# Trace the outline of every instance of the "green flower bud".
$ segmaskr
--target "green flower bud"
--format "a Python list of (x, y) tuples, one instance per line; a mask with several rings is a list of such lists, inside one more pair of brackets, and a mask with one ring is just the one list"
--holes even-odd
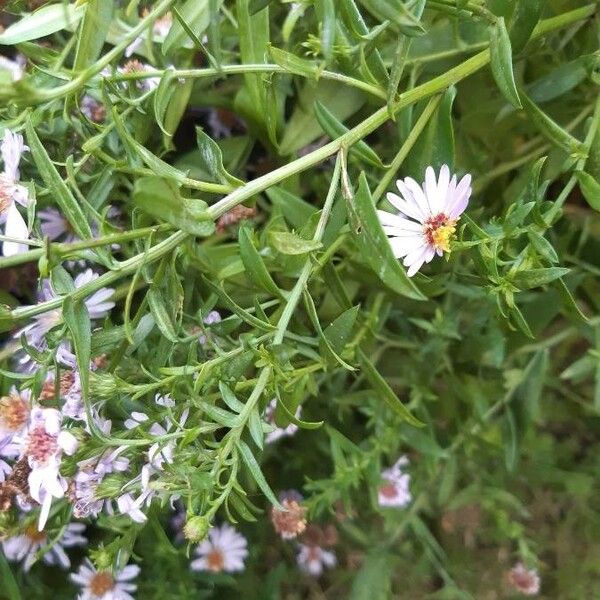
[(186, 539), (194, 543), (198, 543), (205, 539), (206, 536), (210, 527), (210, 522), (208, 518), (204, 516), (193, 516), (184, 524), (183, 532)]

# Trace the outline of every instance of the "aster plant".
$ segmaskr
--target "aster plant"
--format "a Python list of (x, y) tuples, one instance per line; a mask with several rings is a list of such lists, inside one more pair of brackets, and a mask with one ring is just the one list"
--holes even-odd
[(475, 598), (529, 596), (588, 598), (600, 595), (595, 538), (600, 522), (597, 493), (600, 392), (598, 295), (600, 134), (598, 6), (578, 0), (280, 0), (7, 1), (0, 10), (0, 560), (3, 598), (105, 600), (215, 598)]

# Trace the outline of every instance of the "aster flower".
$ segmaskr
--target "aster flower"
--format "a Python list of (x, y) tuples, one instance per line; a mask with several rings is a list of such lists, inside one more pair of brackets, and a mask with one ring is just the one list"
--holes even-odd
[(401, 467), (408, 465), (409, 462), (407, 457), (403, 456), (390, 468), (383, 471), (381, 475), (383, 482), (378, 489), (378, 502), (380, 507), (395, 507), (400, 508), (404, 507), (410, 503), (413, 498), (409, 489), (410, 481), (410, 475), (402, 472)]
[[(20, 177), (19, 166), (21, 155), (29, 149), (24, 143), (22, 135), (14, 133), (6, 128), (0, 147), (0, 151), (4, 164), (4, 170), (0, 175), (0, 223), (5, 223), (4, 235), (19, 239), (29, 239), (29, 233), (27, 225), (16, 206), (18, 204), (26, 207), (29, 201), (28, 192), (26, 188), (18, 183)], [(26, 251), (29, 246), (15, 242), (4, 241), (2, 249), (5, 256), (11, 256)]]
[(82, 98), (80, 104), (80, 110), (89, 120), (95, 123), (100, 123), (106, 118), (106, 109), (104, 105), (89, 94), (85, 94)]
[[(58, 308), (35, 316), (30, 324), (19, 330), (15, 335), (17, 339), (24, 333), (28, 343), (37, 349), (42, 350), (46, 348), (45, 335), (52, 329), (62, 323), (62, 311)], [(114, 306), (114, 302), (110, 300), (115, 290), (111, 288), (101, 288), (84, 300), (91, 320), (100, 319), (106, 316)], [(98, 278), (100, 276), (89, 268), (75, 277), (74, 284), (75, 288), (79, 288)], [(57, 298), (58, 296), (53, 289), (49, 281), (45, 280), (42, 284), (39, 301), (44, 302)]]
[(48, 207), (38, 211), (37, 215), (40, 221), (40, 227), (43, 235), (48, 237), (52, 241), (60, 239), (66, 243), (70, 243), (77, 239), (69, 222), (59, 210), (54, 207)]
[(69, 455), (73, 454), (77, 448), (78, 443), (76, 438), (69, 432), (61, 428), (62, 416), (60, 412), (54, 409), (34, 408), (31, 412), (29, 425), (24, 433), (14, 437), (15, 441), (20, 443), (21, 451), (21, 457), (26, 457), (31, 471), (28, 477), (29, 492), (32, 498), (42, 505), (38, 525), (39, 531), (43, 530), (48, 517), (53, 498), (63, 498), (68, 485), (59, 472), (63, 452)]
[(23, 562), (23, 568), (26, 573), (35, 562), (37, 553), (46, 546), (50, 545), (42, 557), (44, 562), (51, 565), (58, 565), (65, 569), (69, 568), (71, 564), (70, 560), (64, 549), (70, 547), (84, 545), (88, 542), (82, 534), (85, 529), (85, 525), (81, 523), (69, 523), (58, 540), (50, 539), (44, 531), (39, 531), (33, 524), (26, 527), (22, 534), (8, 538), (2, 542), (2, 549), (7, 559), (16, 562)]
[(536, 569), (527, 569), (523, 564), (519, 562), (507, 573), (507, 580), (510, 586), (522, 594), (530, 596), (537, 595), (540, 590), (540, 578)]
[(89, 560), (85, 559), (78, 571), (70, 576), (72, 581), (83, 588), (77, 600), (133, 600), (133, 596), (129, 593), (137, 590), (137, 585), (130, 582), (138, 576), (140, 569), (138, 565), (128, 565), (123, 568), (114, 571), (104, 570), (97, 570)]
[(297, 563), (300, 569), (316, 577), (321, 575), (326, 568), (331, 568), (335, 566), (337, 562), (336, 556), (332, 551), (326, 550), (317, 545), (299, 544), (299, 552), (297, 556)]
[(244, 570), (244, 562), (248, 555), (247, 539), (226, 523), (218, 527), (213, 527), (208, 533), (208, 538), (199, 544), (194, 552), (198, 557), (190, 563), (192, 570), (217, 572), (239, 572)]
[[(117, 72), (123, 75), (137, 73), (142, 73), (155, 70), (152, 66), (144, 63), (136, 59), (131, 59), (124, 64), (123, 67), (118, 67)], [(160, 82), (160, 77), (147, 77), (145, 78), (136, 80), (135, 84), (138, 89), (142, 91), (149, 91), (157, 88)]]
[(399, 214), (378, 210), (378, 217), (385, 232), (390, 239), (390, 244), (395, 257), (404, 259), (403, 263), (408, 269), (407, 276), (412, 277), (424, 263), (429, 263), (435, 255), (442, 256), (444, 252), (450, 252), (450, 241), (455, 231), (457, 221), (466, 208), (471, 194), (471, 175), (465, 175), (458, 183), (456, 175), (451, 176), (448, 165), (442, 165), (437, 181), (433, 167), (426, 168), (425, 181), (421, 186), (411, 177), (396, 182), (400, 195), (388, 192), (387, 199), (398, 210)]
[[(275, 414), (277, 403), (276, 399), (272, 399), (265, 409), (264, 418), (274, 429), (265, 435), (265, 443), (270, 444), (284, 437), (293, 436), (298, 430), (298, 426), (291, 422), (286, 428), (278, 427), (275, 423)], [(296, 418), (300, 418), (301, 412), (301, 407), (298, 407), (295, 414)]]

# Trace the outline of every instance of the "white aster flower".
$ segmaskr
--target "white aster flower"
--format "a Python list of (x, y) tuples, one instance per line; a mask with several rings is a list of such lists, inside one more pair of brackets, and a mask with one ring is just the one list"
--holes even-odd
[(133, 596), (129, 592), (135, 592), (137, 585), (130, 582), (138, 576), (140, 569), (138, 565), (128, 565), (121, 569), (113, 571), (105, 570), (97, 570), (89, 560), (85, 559), (84, 563), (80, 566), (78, 571), (70, 576), (71, 580), (82, 587), (82, 591), (78, 597), (78, 600), (133, 600)]
[(302, 570), (314, 576), (320, 576), (323, 572), (325, 568), (331, 568), (335, 566), (337, 562), (335, 554), (331, 551), (325, 550), (317, 545), (299, 544), (299, 552), (297, 558), (297, 563)]
[(410, 503), (412, 499), (412, 495), (409, 488), (410, 484), (410, 475), (402, 472), (401, 467), (408, 465), (409, 462), (407, 457), (403, 456), (390, 468), (385, 470), (381, 473), (381, 477), (384, 482), (378, 487), (378, 504), (382, 507), (395, 507), (400, 508), (404, 507)]
[(533, 569), (527, 569), (523, 564), (519, 562), (508, 572), (507, 579), (510, 586), (522, 594), (531, 596), (539, 594), (541, 581), (537, 570)]
[[(21, 215), (16, 205), (19, 204), (26, 207), (29, 201), (27, 189), (18, 183), (20, 177), (19, 166), (22, 153), (30, 149), (24, 143), (22, 135), (14, 133), (6, 128), (4, 132), (4, 137), (0, 146), (0, 151), (4, 164), (4, 170), (0, 175), (0, 223), (5, 223), (4, 235), (19, 239), (29, 239), (29, 233), (27, 224)], [(4, 241), (2, 248), (4, 256), (11, 256), (26, 251), (29, 246), (15, 242)]]
[(13, 438), (21, 444), (21, 456), (26, 457), (31, 470), (28, 477), (29, 493), (42, 507), (39, 518), (38, 526), (39, 530), (43, 530), (48, 517), (53, 498), (62, 498), (67, 488), (66, 480), (60, 475), (59, 471), (63, 452), (71, 456), (77, 449), (78, 441), (72, 434), (62, 428), (62, 415), (58, 410), (45, 408), (34, 408), (31, 412), (29, 425), (24, 433)]
[(70, 243), (77, 239), (69, 222), (59, 210), (54, 207), (47, 207), (36, 212), (40, 220), (40, 226), (43, 235), (48, 237), (52, 242), (61, 238), (63, 242)]
[[(274, 427), (274, 429), (265, 435), (265, 442), (269, 444), (273, 443), (281, 438), (292, 436), (298, 431), (298, 426), (291, 422), (286, 428), (278, 427), (275, 423), (276, 399), (272, 399), (265, 409), (264, 417), (268, 423)], [(300, 418), (301, 412), (301, 407), (298, 407), (295, 414), (296, 418)]]
[(16, 562), (23, 562), (23, 568), (26, 573), (34, 563), (38, 552), (45, 547), (49, 546), (42, 556), (44, 562), (51, 565), (58, 565), (65, 569), (70, 568), (71, 562), (64, 549), (70, 547), (87, 544), (87, 540), (82, 534), (85, 529), (85, 525), (81, 523), (69, 523), (61, 537), (57, 540), (48, 537), (44, 531), (39, 531), (33, 524), (26, 527), (22, 534), (7, 539), (2, 542), (2, 549), (7, 559)]
[(408, 268), (408, 277), (413, 276), (424, 263), (429, 263), (435, 255), (442, 256), (444, 252), (450, 252), (450, 241), (455, 231), (457, 221), (466, 208), (471, 194), (471, 175), (465, 175), (458, 183), (456, 175), (451, 176), (448, 165), (443, 165), (437, 181), (433, 167), (426, 168), (425, 181), (421, 186), (411, 177), (396, 182), (400, 195), (388, 192), (387, 199), (400, 212), (396, 215), (386, 211), (378, 210), (378, 216), (384, 230), (390, 239), (390, 244), (395, 257), (404, 259), (404, 266)]
[[(17, 339), (24, 333), (29, 344), (39, 350), (46, 349), (45, 336), (51, 329), (62, 323), (62, 311), (58, 308), (33, 317), (33, 321), (28, 325), (18, 331), (15, 335)], [(116, 304), (110, 299), (114, 293), (114, 288), (101, 288), (84, 300), (91, 320), (104, 318)], [(75, 288), (79, 288), (98, 278), (100, 276), (89, 268), (75, 277), (74, 282)], [(45, 280), (42, 284), (42, 288), (38, 298), (41, 303), (58, 298), (49, 281)], [(61, 361), (69, 365), (73, 355), (64, 348)]]
[(209, 529), (208, 538), (199, 544), (194, 553), (199, 556), (190, 563), (192, 570), (201, 571), (210, 571), (215, 573), (224, 572), (239, 572), (244, 570), (244, 562), (248, 555), (247, 539), (226, 523), (220, 526)]

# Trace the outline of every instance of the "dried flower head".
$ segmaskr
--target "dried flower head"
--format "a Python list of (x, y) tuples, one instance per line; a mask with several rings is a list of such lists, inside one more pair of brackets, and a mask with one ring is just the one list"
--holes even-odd
[(280, 535), (282, 539), (293, 539), (306, 530), (306, 508), (301, 505), (299, 501), (294, 499), (285, 498), (280, 501), (284, 510), (273, 507), (271, 511), (271, 520), (276, 532)]
[(507, 582), (512, 588), (525, 595), (532, 596), (538, 594), (540, 590), (540, 578), (536, 569), (527, 569), (523, 564), (519, 562), (507, 573)]

